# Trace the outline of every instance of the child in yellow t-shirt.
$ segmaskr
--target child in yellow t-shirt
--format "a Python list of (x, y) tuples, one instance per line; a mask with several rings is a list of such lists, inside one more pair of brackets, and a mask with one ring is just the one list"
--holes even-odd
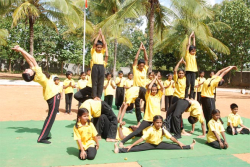
[(204, 76), (204, 73), (205, 75), (204, 71), (200, 71), (199, 76), (196, 80), (198, 81), (198, 84), (197, 88), (198, 86), (197, 91), (197, 100), (201, 105), (201, 92), (203, 87), (203, 83), (207, 80), (206, 79)]
[(113, 96), (115, 88), (115, 84), (113, 80), (110, 78), (112, 77), (111, 73), (107, 73), (106, 76), (106, 80), (104, 82), (104, 100), (112, 109), (113, 97)]
[[(193, 142), (191, 145), (185, 145), (179, 141), (174, 138), (166, 129), (162, 128), (163, 119), (162, 116), (158, 115), (155, 115), (153, 118), (153, 126), (150, 127), (144, 132), (142, 137), (131, 145), (125, 148), (119, 148), (117, 145), (117, 143), (115, 143), (114, 148), (114, 152), (117, 153), (122, 153), (133, 152), (149, 150), (156, 149), (168, 150), (187, 149), (193, 149), (196, 142), (194, 139)], [(161, 141), (163, 140), (163, 136), (177, 144), (172, 144), (165, 142)], [(139, 145), (138, 144), (144, 141), (146, 142)]]
[(98, 134), (93, 124), (90, 122), (89, 117), (89, 113), (87, 109), (83, 108), (78, 110), (77, 117), (75, 125), (73, 129), (74, 135), (74, 140), (78, 141), (77, 142), (78, 147), (79, 151), (79, 159), (84, 160), (89, 159), (87, 160), (92, 160), (95, 158), (97, 151), (99, 148), (99, 143), (97, 138), (97, 134)]
[[(232, 113), (228, 115), (227, 131), (229, 134), (236, 135), (239, 133), (242, 134), (249, 134), (250, 128), (247, 127), (243, 125), (243, 122), (240, 116), (237, 112), (238, 112), (238, 105), (234, 103), (230, 105), (230, 106)], [(241, 127), (240, 129), (238, 126), (239, 124)]]
[(67, 71), (66, 74), (67, 79), (65, 79), (63, 83), (63, 87), (65, 94), (65, 98), (66, 106), (65, 110), (66, 110), (65, 114), (71, 114), (71, 108), (72, 102), (73, 92), (74, 94), (73, 88), (76, 88), (74, 80), (72, 78), (73, 73), (71, 71)]
[[(81, 72), (80, 77), (80, 78), (77, 83), (77, 91), (81, 91), (80, 90), (85, 88), (87, 85), (88, 80), (86, 78), (86, 73), (85, 72)], [(81, 102), (78, 103), (78, 109), (81, 105)]]
[(165, 94), (165, 110), (168, 111), (168, 110), (171, 106), (172, 105), (172, 101), (174, 90), (174, 81), (171, 79), (173, 78), (172, 74), (168, 74), (167, 77), (168, 79), (164, 82)]
[(86, 80), (89, 81), (87, 80), (91, 79), (91, 69), (87, 69), (86, 72)]
[[(132, 87), (133, 87), (133, 73), (131, 72), (128, 73), (128, 78), (125, 82), (124, 84), (125, 92)], [(133, 113), (134, 103), (131, 103), (129, 107), (126, 109), (126, 113)]]
[[(208, 130), (209, 130), (207, 134), (207, 144), (211, 146), (212, 147), (219, 149), (227, 149), (228, 147), (228, 143), (227, 143), (224, 131), (225, 131), (224, 129), (222, 120), (220, 118), (220, 111), (217, 109), (216, 109), (212, 111), (212, 118), (208, 123)], [(222, 135), (223, 139), (221, 139), (220, 134)]]
[(118, 111), (121, 106), (123, 102), (124, 98), (124, 90), (125, 78), (123, 76), (123, 71), (119, 71), (118, 74), (120, 76), (116, 77), (116, 78), (115, 82), (117, 87), (116, 90), (116, 95), (115, 104), (117, 108)]

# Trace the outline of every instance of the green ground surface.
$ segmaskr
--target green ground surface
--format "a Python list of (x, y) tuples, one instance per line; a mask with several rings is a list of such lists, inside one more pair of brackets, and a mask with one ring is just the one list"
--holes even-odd
[[(113, 143), (108, 143), (103, 140), (100, 141), (100, 148), (95, 159), (91, 161), (88, 160), (82, 161), (78, 159), (78, 151), (76, 143), (73, 139), (73, 127), (75, 123), (74, 121), (55, 121), (51, 133), (52, 138), (51, 140), (52, 144), (48, 145), (44, 144), (39, 144), (36, 142), (44, 121), (5, 121), (0, 123), (0, 138), (1, 142), (0, 149), (0, 162), (1, 166), (65, 166), (74, 165), (97, 164), (111, 163), (128, 162), (132, 162), (136, 161), (143, 166), (164, 166), (167, 164), (174, 166), (174, 165), (183, 166), (193, 166), (199, 164), (205, 166), (212, 166), (219, 165), (215, 162), (228, 166), (232, 165), (243, 166), (250, 165), (245, 162), (236, 158), (231, 154), (250, 153), (250, 135), (240, 135), (234, 136), (226, 135), (229, 145), (229, 149), (225, 150), (217, 150), (210, 147), (205, 144), (205, 139), (200, 139), (196, 138), (201, 132), (200, 125), (196, 124), (196, 132), (191, 136), (180, 139), (184, 144), (190, 144), (193, 138), (195, 138), (197, 142), (194, 150), (154, 150), (142, 152), (115, 154), (113, 152)], [(136, 124), (135, 114), (126, 114), (124, 119), (128, 125)], [(249, 127), (250, 125), (250, 119), (242, 118), (245, 125)], [(185, 129), (190, 130), (191, 126), (184, 120)], [(130, 141), (126, 144), (130, 144), (137, 139), (135, 139)], [(126, 156), (127, 160), (123, 160)], [(225, 117), (224, 120), (226, 122)]]

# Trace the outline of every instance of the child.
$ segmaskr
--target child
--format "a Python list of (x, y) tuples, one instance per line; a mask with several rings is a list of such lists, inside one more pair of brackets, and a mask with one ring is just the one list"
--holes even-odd
[(127, 90), (132, 87), (133, 87), (133, 74), (134, 73), (130, 72), (128, 74), (128, 79), (125, 81), (124, 86), (125, 90)]
[(65, 109), (66, 110), (65, 114), (71, 114), (72, 96), (73, 98), (73, 88), (76, 88), (74, 80), (72, 78), (73, 73), (71, 71), (67, 71), (66, 74), (66, 78), (68, 78), (64, 80), (63, 85), (63, 89), (66, 89), (64, 90), (65, 94), (65, 100), (66, 104)]
[(167, 112), (170, 107), (171, 107), (172, 101), (174, 90), (174, 81), (171, 79), (173, 78), (172, 74), (168, 74), (167, 77), (168, 79), (164, 82), (165, 94), (165, 108)]
[[(92, 87), (92, 95), (94, 100), (98, 100), (101, 101), (101, 99), (103, 88), (105, 71), (104, 66), (103, 56), (108, 48), (107, 47), (105, 39), (102, 33), (101, 29), (100, 28), (98, 35), (95, 40), (94, 43), (94, 44), (91, 50), (91, 55), (93, 63), (93, 66), (91, 71)], [(101, 35), (102, 41), (100, 41), (98, 40)]]
[(203, 111), (206, 122), (207, 125), (210, 120), (212, 115), (211, 114), (212, 111), (215, 110), (215, 106), (214, 93), (215, 88), (217, 87), (219, 83), (222, 79), (229, 71), (233, 69), (237, 69), (237, 67), (235, 66), (229, 66), (225, 68), (222, 68), (224, 69), (218, 71), (213, 77), (206, 80), (203, 84), (203, 86), (201, 94), (201, 99)]
[[(196, 50), (195, 35), (194, 30), (189, 37), (188, 45), (187, 48), (185, 56), (186, 66), (186, 81), (185, 98), (189, 97), (188, 96), (188, 91), (191, 83), (190, 93), (190, 97), (188, 98), (192, 99), (194, 98), (193, 96), (195, 81), (197, 69), (196, 54)], [(191, 38), (193, 38), (193, 45), (191, 45)]]
[(104, 82), (104, 101), (112, 108), (113, 99), (113, 95), (115, 87), (115, 83), (114, 82), (111, 78), (111, 76), (112, 78), (111, 73), (107, 73), (106, 76), (106, 80)]
[[(153, 118), (153, 125), (144, 132), (142, 137), (131, 145), (125, 148), (118, 148), (117, 143), (115, 143), (114, 152), (117, 153), (122, 153), (133, 152), (149, 150), (156, 149), (172, 150), (181, 149), (194, 149), (194, 146), (196, 142), (194, 139), (193, 142), (191, 145), (187, 145), (187, 146), (183, 144), (179, 141), (174, 138), (168, 131), (162, 128), (163, 119), (162, 116), (158, 115), (155, 115)], [(179, 145), (167, 143), (162, 141), (164, 136)], [(144, 141), (145, 139), (146, 141), (144, 144), (136, 145)]]
[[(228, 115), (227, 131), (229, 134), (236, 135), (239, 133), (244, 134), (249, 134), (250, 128), (247, 128), (247, 127), (243, 125), (243, 120), (242, 122), (241, 118), (239, 114), (237, 114), (238, 110), (238, 105), (234, 103), (230, 105), (230, 106), (232, 113)], [(241, 127), (240, 129), (238, 126), (239, 124)]]
[(205, 83), (206, 78), (204, 76), (205, 72), (204, 74), (204, 71), (200, 71), (199, 76), (196, 80), (198, 81), (197, 97), (197, 101), (201, 104), (201, 93), (203, 86), (204, 81)]
[(32, 56), (28, 53), (22, 48), (17, 45), (11, 49), (17, 52), (21, 52), (21, 53), (26, 60), (30, 67), (30, 68), (25, 70), (22, 75), (23, 79), (27, 82), (34, 80), (34, 81), (39, 83), (43, 88), (43, 94), (44, 98), (47, 102), (49, 108), (48, 115), (45, 120), (44, 124), (38, 139), (37, 142), (40, 143), (50, 144), (51, 142), (47, 140), (51, 139), (52, 138), (48, 136), (49, 134), (57, 114), (59, 110), (59, 101), (60, 103), (59, 93), (58, 89), (54, 83), (52, 79), (47, 79), (45, 75), (42, 73), (42, 69), (38, 65), (34, 57)]
[[(148, 88), (145, 96), (146, 102), (146, 107), (144, 116), (143, 121), (139, 125), (138, 129), (129, 135), (121, 141), (120, 146), (121, 146), (130, 139), (135, 136), (142, 132), (142, 130), (146, 128), (151, 125), (153, 121), (153, 117), (156, 115), (160, 115), (161, 113), (160, 102), (163, 94), (165, 94), (165, 90), (163, 85), (159, 81), (158, 79), (159, 73), (157, 75), (151, 83)], [(158, 81), (160, 83), (161, 89), (159, 90), (157, 89), (157, 85), (154, 83)], [(120, 122), (122, 122), (121, 119)]]
[[(223, 126), (222, 123), (223, 123), (220, 118), (220, 111), (218, 109), (214, 109), (212, 112), (212, 118), (208, 123), (208, 128), (209, 130), (207, 134), (207, 144), (211, 146), (212, 147), (219, 149), (227, 149), (229, 147), (227, 142), (226, 139), (224, 131), (225, 131)], [(222, 135), (223, 139), (221, 139), (220, 134)]]
[[(91, 69), (87, 69), (86, 74), (86, 80), (89, 80), (91, 77)], [(106, 54), (107, 56), (107, 53)]]
[(148, 75), (148, 77), (146, 81), (146, 88), (147, 88), (154, 78), (154, 72), (149, 72)]
[(162, 77), (160, 72), (158, 72), (159, 74), (158, 79), (159, 81), (155, 84), (157, 84), (157, 88), (160, 89), (161, 89), (160, 84), (161, 82), (162, 86), (164, 84), (162, 80), (161, 79)]
[(119, 73), (118, 71), (119, 77), (116, 78), (115, 82), (117, 87), (116, 90), (116, 100), (115, 104), (117, 108), (118, 111), (121, 105), (122, 105), (124, 98), (124, 87), (125, 79), (123, 77), (123, 71), (119, 71)]
[(193, 100), (195, 100), (198, 88), (198, 80), (196, 78), (195, 83), (193, 95)]
[(74, 140), (78, 141), (77, 142), (78, 147), (79, 151), (79, 159), (83, 160), (88, 159), (88, 160), (92, 160), (95, 158), (97, 151), (99, 148), (99, 143), (97, 137), (97, 132), (93, 124), (90, 122), (89, 117), (89, 113), (87, 109), (83, 108), (78, 110), (77, 117), (75, 125), (73, 129), (74, 135)]
[[(77, 83), (77, 91), (78, 91), (86, 87), (87, 85), (88, 80), (86, 78), (86, 73), (85, 72), (81, 72), (80, 77), (80, 78)], [(81, 103), (80, 101), (78, 104), (78, 109), (80, 107)]]
[[(60, 86), (60, 81), (58, 77), (54, 77), (54, 82), (60, 94), (58, 95), (60, 95), (59, 98), (62, 99), (62, 94), (63, 88), (64, 87)], [(59, 109), (57, 113), (58, 115), (59, 113)], [(60, 105), (60, 100), (59, 102), (59, 107)]]
[[(224, 84), (224, 79), (222, 79), (218, 84), (218, 86), (220, 86)], [(214, 71), (211, 71), (210, 74), (210, 78), (213, 78), (214, 74), (215, 75)], [(214, 90), (214, 101), (216, 101), (216, 87)]]

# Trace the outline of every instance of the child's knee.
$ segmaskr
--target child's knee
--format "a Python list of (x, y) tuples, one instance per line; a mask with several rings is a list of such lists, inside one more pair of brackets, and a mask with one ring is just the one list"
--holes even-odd
[(95, 155), (88, 155), (88, 160), (93, 160), (95, 157)]

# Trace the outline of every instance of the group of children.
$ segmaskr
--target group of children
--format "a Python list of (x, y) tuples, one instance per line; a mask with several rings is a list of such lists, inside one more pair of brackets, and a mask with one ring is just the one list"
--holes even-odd
[[(74, 140), (76, 140), (79, 150), (79, 158), (83, 160), (88, 159), (90, 160), (95, 158), (99, 145), (98, 139), (104, 138), (108, 142), (116, 142), (120, 140), (119, 144), (115, 143), (114, 148), (114, 153), (123, 153), (148, 150), (153, 149), (162, 149), (166, 150), (175, 149), (193, 149), (196, 142), (195, 140), (189, 145), (185, 145), (177, 140), (183, 135), (189, 135), (194, 132), (197, 120), (201, 123), (202, 133), (199, 137), (205, 137), (207, 128), (207, 144), (215, 148), (228, 148), (228, 146), (220, 116), (220, 112), (215, 106), (215, 90), (222, 80), (223, 76), (231, 70), (237, 68), (234, 66), (230, 66), (218, 71), (208, 79), (204, 79), (204, 72), (200, 72), (200, 76), (196, 79), (196, 74), (198, 71), (196, 60), (195, 36), (194, 32), (190, 35), (185, 58), (180, 60), (174, 69), (174, 74), (169, 74), (165, 82), (161, 81), (161, 77), (160, 73), (155, 74), (151, 71), (147, 79), (148, 62), (148, 58), (146, 50), (142, 42), (133, 62), (133, 72), (128, 73), (128, 79), (124, 79), (122, 71), (118, 72), (119, 76), (113, 82), (111, 73), (106, 73), (106, 80), (104, 80), (104, 71), (108, 58), (108, 48), (104, 37), (100, 29), (93, 46), (91, 50), (91, 74), (87, 79), (85, 73), (81, 73), (81, 80), (78, 81), (78, 91), (74, 94), (74, 98), (79, 101), (79, 108), (76, 121), (74, 128)], [(35, 81), (41, 84), (43, 88), (44, 98), (47, 102), (49, 107), (49, 112), (38, 140), (39, 143), (44, 143), (49, 144), (49, 133), (59, 108), (60, 96), (60, 91), (56, 85), (58, 81), (54, 83), (43, 74), (41, 68), (37, 64), (34, 58), (21, 48), (17, 45), (12, 49), (21, 53), (30, 65), (30, 69), (26, 69), (23, 74), (24, 81)], [(235, 104), (231, 104), (232, 113), (228, 117), (228, 122), (227, 133), (234, 135), (240, 133), (245, 134), (249, 134), (249, 128), (244, 126), (240, 117), (237, 113), (239, 107)], [(73, 89), (76, 85), (72, 79), (72, 73), (68, 72), (66, 74), (67, 78), (64, 82), (63, 87), (65, 90), (66, 108), (66, 112), (70, 113), (73, 94)], [(136, 125), (126, 128), (123, 119), (126, 111), (131, 111), (135, 105)], [(182, 116), (183, 112), (191, 112), (188, 120), (192, 127), (190, 133), (185, 132)], [(113, 97), (113, 92), (116, 88), (116, 99), (115, 104), (120, 113), (116, 116), (112, 109)], [(137, 136), (141, 138), (128, 147), (123, 146), (130, 139)], [(162, 141), (163, 136), (177, 144), (172, 144)], [(161, 108), (165, 108), (166, 114), (166, 118), (164, 121), (161, 112)], [(144, 52), (144, 59), (138, 59), (141, 50)], [(187, 70), (179, 69), (180, 64), (185, 64)], [(104, 89), (104, 101), (100, 100)], [(197, 91), (197, 101), (195, 100), (195, 87)], [(193, 37), (193, 45), (190, 44)], [(103, 62), (103, 54), (105, 54), (105, 58)], [(223, 139), (221, 139), (220, 134), (222, 135)], [(142, 109), (144, 113), (142, 116)]]

